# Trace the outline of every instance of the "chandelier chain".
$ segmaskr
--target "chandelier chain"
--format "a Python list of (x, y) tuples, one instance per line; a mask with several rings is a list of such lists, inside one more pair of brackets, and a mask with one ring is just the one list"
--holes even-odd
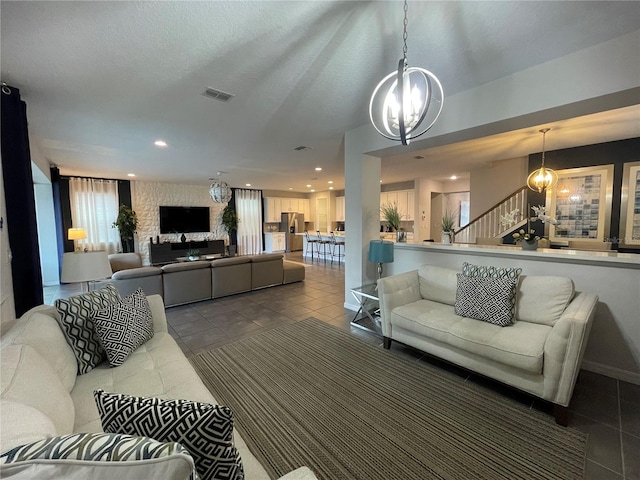
[(407, 15), (408, 11), (408, 5), (406, 0), (404, 2), (404, 10), (403, 33), (403, 39), (404, 43), (403, 48), (403, 55), (405, 68), (407, 65), (407, 53), (408, 49), (407, 44), (408, 33), (407, 35), (408, 17)]

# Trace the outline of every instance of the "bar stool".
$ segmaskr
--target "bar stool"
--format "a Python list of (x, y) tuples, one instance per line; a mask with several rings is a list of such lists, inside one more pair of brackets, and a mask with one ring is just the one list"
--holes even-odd
[[(345, 241), (342, 239), (338, 240), (334, 233), (335, 232), (330, 232), (331, 244), (332, 244), (331, 255), (331, 264), (333, 264), (334, 258), (338, 257), (338, 262), (340, 262), (339, 259), (345, 256), (344, 250), (345, 246)], [(336, 249), (339, 251), (336, 253)]]
[[(316, 231), (318, 239), (317, 248), (318, 258), (320, 258), (320, 246), (322, 246), (322, 255), (324, 259), (325, 264), (326, 263), (327, 255), (330, 255), (330, 240), (324, 239), (323, 238), (319, 230)], [(329, 251), (327, 251), (327, 248), (329, 248)]]
[(312, 239), (310, 235), (306, 229), (304, 232), (306, 240), (306, 248), (304, 256), (308, 256), (309, 250), (311, 250), (311, 258), (313, 262), (314, 250), (314, 246), (315, 244), (315, 249), (317, 253), (319, 253), (318, 248), (318, 240), (314, 239)]

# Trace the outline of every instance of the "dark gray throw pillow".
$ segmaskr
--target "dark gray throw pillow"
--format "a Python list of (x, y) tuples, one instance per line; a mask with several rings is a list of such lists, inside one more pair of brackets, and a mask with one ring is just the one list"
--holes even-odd
[(501, 326), (507, 326), (512, 324), (514, 320), (517, 279), (507, 278), (493, 278), (469, 277), (462, 274), (457, 274), (457, 285), (455, 311), (457, 315), (484, 321)]
[(134, 397), (129, 395), (108, 393), (98, 389), (94, 393), (104, 432), (146, 436), (162, 442), (177, 442), (186, 448), (194, 459), (197, 473), (202, 480), (244, 480), (244, 471), (239, 454), (233, 443), (233, 413), (228, 407), (184, 400), (164, 400), (156, 398)]
[(121, 297), (115, 286), (109, 284), (101, 289), (65, 299), (59, 299), (54, 302), (58, 313), (58, 322), (65, 337), (73, 352), (78, 364), (78, 375), (85, 374), (101, 363), (106, 357), (105, 352), (101, 345), (95, 329), (92, 313), (120, 301)]
[(153, 337), (153, 320), (149, 304), (143, 291), (141, 287), (132, 294), (124, 298), (120, 302), (110, 305), (103, 309), (94, 311), (92, 315), (98, 337), (102, 346), (106, 352), (109, 363), (113, 367), (121, 365), (133, 351)]

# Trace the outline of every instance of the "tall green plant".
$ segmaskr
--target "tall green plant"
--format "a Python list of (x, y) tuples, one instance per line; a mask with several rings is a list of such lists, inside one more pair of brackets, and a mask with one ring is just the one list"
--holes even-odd
[(402, 217), (398, 209), (398, 206), (396, 202), (392, 203), (386, 203), (381, 206), (380, 210), (384, 219), (394, 230), (399, 231)]
[(138, 221), (136, 212), (128, 206), (122, 203), (119, 208), (117, 219), (113, 222), (112, 227), (118, 229), (121, 239), (126, 240), (132, 240), (137, 230), (137, 225)]
[(235, 208), (229, 202), (224, 209), (222, 213), (221, 223), (225, 229), (231, 241), (232, 233), (237, 232), (238, 222), (238, 217)]
[(450, 232), (454, 231), (454, 227), (457, 217), (456, 212), (453, 212), (448, 209), (446, 209), (443, 215), (442, 220), (442, 232)]

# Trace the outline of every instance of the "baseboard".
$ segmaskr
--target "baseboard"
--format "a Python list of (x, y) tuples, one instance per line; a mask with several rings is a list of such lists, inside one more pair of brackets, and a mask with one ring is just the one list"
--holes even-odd
[(356, 312), (359, 310), (360, 306), (361, 305), (356, 304), (352, 304), (347, 302), (345, 302), (343, 306), (345, 308), (353, 311)]
[(583, 360), (581, 368), (585, 370), (621, 380), (634, 384), (640, 385), (640, 373), (637, 373), (609, 366), (594, 362)]

